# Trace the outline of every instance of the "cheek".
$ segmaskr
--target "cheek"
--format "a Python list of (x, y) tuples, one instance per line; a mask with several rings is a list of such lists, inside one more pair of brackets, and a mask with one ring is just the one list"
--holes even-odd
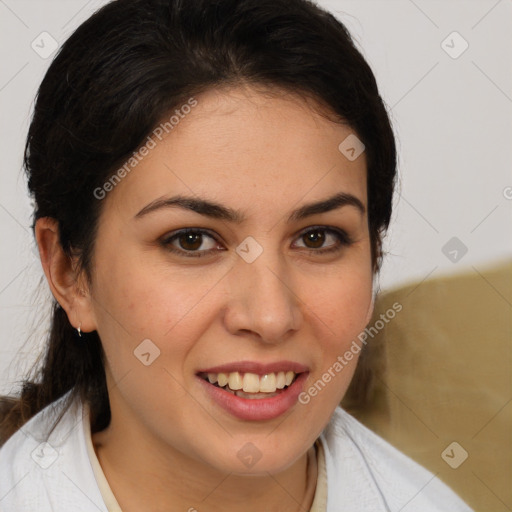
[[(118, 324), (117, 328), (125, 329), (128, 335), (138, 337), (150, 334), (150, 327), (156, 328), (158, 324), (157, 319), (161, 317), (161, 311), (169, 306), (166, 300), (166, 296), (171, 294), (171, 290), (162, 283), (162, 275), (128, 250), (119, 249), (116, 253), (123, 254), (123, 257), (112, 258), (104, 255), (102, 261), (106, 263), (100, 267), (96, 278), (99, 284), (96, 288), (96, 293), (98, 300), (108, 307), (111, 318), (106, 318), (107, 323), (113, 321)], [(172, 287), (172, 295), (179, 294), (180, 287)], [(179, 296), (175, 302), (176, 306), (181, 303)], [(170, 317), (173, 311), (168, 311)], [(159, 327), (164, 330), (164, 325)]]
[(366, 326), (368, 315), (372, 305), (372, 280), (373, 276), (369, 266), (348, 268), (344, 271), (327, 279), (323, 279), (321, 285), (315, 286), (308, 302), (312, 303), (312, 309), (321, 322), (317, 322), (319, 326), (324, 328), (326, 339), (335, 344), (343, 345), (347, 338), (356, 335)]
[(168, 270), (145, 264), (132, 264), (127, 257), (123, 261), (113, 262), (98, 274), (98, 281), (103, 284), (96, 289), (98, 298), (97, 303), (101, 302), (103, 306), (98, 307), (99, 316), (98, 329), (108, 364), (108, 369), (120, 395), (141, 412), (143, 418), (152, 418), (152, 409), (161, 407), (162, 401), (161, 390), (166, 390), (166, 402), (171, 410), (186, 407), (187, 397), (184, 389), (187, 373), (185, 368), (187, 356), (194, 346), (195, 341), (200, 337), (205, 324), (202, 298), (208, 289), (208, 279), (191, 286), (191, 280), (184, 276), (169, 274)]
[(340, 272), (338, 276), (324, 281), (322, 287), (317, 286), (311, 298), (312, 309), (310, 323), (316, 327), (315, 337), (318, 345), (317, 365), (308, 385), (313, 397), (321, 394), (322, 398), (316, 405), (322, 407), (327, 411), (332, 409), (340, 402), (348, 387), (353, 376), (361, 350), (360, 334), (364, 331), (372, 301), (372, 274), (369, 266), (351, 267), (350, 272)]
[(208, 301), (208, 293), (218, 280), (218, 276), (191, 273), (171, 271), (167, 268), (139, 262), (126, 256), (118, 261), (111, 260), (109, 265), (104, 266), (98, 274), (95, 302), (98, 306), (98, 330), (107, 354), (115, 355), (115, 362), (120, 371), (127, 366), (133, 365), (134, 360), (133, 353), (144, 340), (149, 339), (164, 354), (172, 348), (175, 367), (181, 361), (180, 352), (184, 355), (201, 333), (205, 322), (205, 305)]

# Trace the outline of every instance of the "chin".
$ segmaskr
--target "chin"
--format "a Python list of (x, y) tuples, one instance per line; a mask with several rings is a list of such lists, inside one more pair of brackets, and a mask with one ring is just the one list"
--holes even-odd
[(296, 439), (296, 433), (290, 432), (285, 437), (289, 440), (295, 438), (296, 443), (292, 445), (283, 444), (281, 435), (271, 441), (271, 435), (265, 433), (259, 436), (244, 436), (240, 440), (233, 436), (228, 446), (217, 448), (218, 458), (209, 450), (207, 463), (222, 473), (230, 473), (235, 475), (261, 477), (280, 473), (286, 470), (301, 458), (313, 444), (316, 437), (309, 443), (306, 439)]

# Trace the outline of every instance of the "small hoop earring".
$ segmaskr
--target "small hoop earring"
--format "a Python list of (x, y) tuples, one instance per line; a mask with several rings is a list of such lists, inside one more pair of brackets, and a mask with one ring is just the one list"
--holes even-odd
[(77, 329), (78, 335), (80, 337), (82, 337), (81, 332), (81, 323), (80, 323)]

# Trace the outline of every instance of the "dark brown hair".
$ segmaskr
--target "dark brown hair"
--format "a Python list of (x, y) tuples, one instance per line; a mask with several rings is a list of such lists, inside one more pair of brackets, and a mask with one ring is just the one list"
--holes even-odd
[[(165, 114), (212, 87), (252, 83), (308, 96), (327, 108), (333, 116), (349, 125), (366, 146), (369, 220), (374, 270), (378, 271), (381, 258), (381, 236), (389, 225), (396, 168), (396, 153), (393, 132), (372, 71), (340, 21), (308, 0), (116, 0), (103, 7), (79, 27), (61, 47), (40, 85), (26, 144), (24, 163), (30, 192), (35, 202), (34, 221), (45, 216), (57, 219), (61, 246), (69, 257), (76, 256), (79, 267), (90, 281), (95, 237), (102, 204), (93, 194), (144, 141)], [(70, 391), (70, 401), (77, 396), (91, 404), (92, 432), (100, 431), (110, 423), (110, 412), (101, 341), (96, 332), (84, 334), (79, 342), (64, 310), (55, 301), (45, 355), (36, 379), (24, 381), (19, 396), (0, 399), (0, 444), (40, 410)]]

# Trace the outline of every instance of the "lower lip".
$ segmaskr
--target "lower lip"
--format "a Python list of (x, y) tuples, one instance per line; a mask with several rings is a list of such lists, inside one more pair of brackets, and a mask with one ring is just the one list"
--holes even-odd
[(251, 421), (260, 421), (273, 419), (279, 417), (290, 409), (298, 400), (299, 395), (302, 391), (304, 383), (308, 376), (308, 372), (302, 372), (296, 379), (293, 384), (272, 398), (252, 399), (242, 398), (211, 384), (201, 377), (198, 378), (208, 394), (218, 405), (231, 414), (239, 419)]

